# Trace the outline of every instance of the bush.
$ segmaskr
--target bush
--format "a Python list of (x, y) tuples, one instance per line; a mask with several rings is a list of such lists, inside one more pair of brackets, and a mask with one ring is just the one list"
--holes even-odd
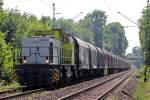
[(0, 33), (0, 82), (4, 83), (8, 83), (12, 81), (11, 80), (10, 78), (13, 67), (13, 63), (12, 56), (11, 46), (10, 45), (5, 43), (4, 39), (5, 37), (4, 38), (4, 33)]

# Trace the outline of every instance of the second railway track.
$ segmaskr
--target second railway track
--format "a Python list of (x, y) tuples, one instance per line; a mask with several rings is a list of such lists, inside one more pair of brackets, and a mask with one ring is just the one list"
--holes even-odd
[(131, 75), (131, 72), (127, 72), (129, 73), (122, 74), (113, 78), (112, 78), (108, 80), (103, 81), (93, 85), (81, 90), (65, 96), (61, 98), (58, 99), (61, 100), (102, 100), (112, 91), (118, 86)]
[[(1, 94), (0, 94), (0, 100), (11, 100), (11, 99), (14, 99), (19, 97), (26, 96), (26, 95), (29, 95), (33, 93), (41, 92), (45, 90), (44, 88), (40, 88), (40, 89), (34, 89), (34, 90), (26, 90), (21, 92), (15, 92), (15, 91), (17, 91), (18, 89), (12, 89), (13, 90), (3, 91), (3, 92), (1, 92)], [(15, 93), (14, 93), (15, 92)]]

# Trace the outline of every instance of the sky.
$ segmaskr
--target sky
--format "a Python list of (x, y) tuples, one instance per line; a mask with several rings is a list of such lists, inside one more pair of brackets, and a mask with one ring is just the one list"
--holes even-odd
[[(61, 14), (56, 14), (56, 19), (63, 17), (65, 18), (69, 18), (73, 19), (76, 16), (81, 12), (84, 12), (74, 19), (76, 22), (84, 17), (86, 14), (91, 12), (96, 9), (99, 10), (105, 11), (107, 16), (107, 24), (111, 22), (119, 22), (123, 25), (121, 26), (138, 26), (132, 22), (138, 23), (137, 22), (139, 19), (141, 17), (143, 8), (146, 6), (147, 2), (147, 0), (3, 0), (4, 2), (4, 6), (2, 6), (6, 9), (11, 8), (15, 8), (19, 9), (22, 13), (25, 12), (27, 12), (35, 15), (39, 17), (43, 15), (44, 16), (49, 16), (52, 18), (53, 11), (52, 8), (52, 4), (55, 3), (56, 13), (60, 13)], [(139, 31), (138, 27), (125, 27), (126, 36), (129, 43), (129, 45), (126, 51), (128, 53), (132, 52), (132, 48), (136, 46), (140, 46), (139, 37)], [(118, 13), (119, 12), (133, 21), (133, 22), (130, 21), (125, 18)]]

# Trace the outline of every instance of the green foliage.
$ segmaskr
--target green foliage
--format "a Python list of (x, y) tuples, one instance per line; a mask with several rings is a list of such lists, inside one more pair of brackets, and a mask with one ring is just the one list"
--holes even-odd
[(45, 25), (51, 27), (51, 22), (50, 17), (46, 16), (42, 16), (40, 20), (40, 22), (41, 22)]
[(13, 67), (13, 63), (12, 58), (13, 56), (12, 55), (11, 46), (5, 43), (4, 38), (4, 33), (0, 33), (0, 81), (4, 80), (6, 82), (10, 82), (10, 80), (11, 82), (10, 77)]
[(57, 23), (57, 28), (61, 28), (66, 29), (64, 30), (70, 33), (75, 36), (76, 36), (82, 40), (90, 43), (93, 44), (93, 35), (94, 35), (92, 31), (86, 27), (83, 26), (88, 24), (85, 24), (89, 21), (82, 20), (86, 22), (85, 23), (81, 22), (83, 23), (79, 22), (81, 23), (76, 23), (74, 22), (70, 19), (65, 19), (61, 18), (59, 19), (58, 19), (56, 23)]
[(135, 56), (143, 56), (143, 53), (141, 48), (136, 46), (137, 47), (133, 47), (132, 50), (132, 54)]
[(19, 83), (15, 82), (10, 83), (5, 85), (3, 84), (4, 83), (0, 84), (0, 91), (4, 91), (16, 88), (19, 88), (20, 87)]
[[(83, 40), (94, 45), (95, 44), (94, 41), (94, 33), (92, 29), (91, 30), (92, 25), (91, 27), (92, 23), (92, 19), (87, 17), (83, 17), (85, 18), (79, 21), (80, 30), (78, 30), (78, 34), (79, 32), (78, 37), (79, 37)], [(79, 28), (78, 27), (78, 29), (79, 29)]]
[(143, 59), (143, 52), (141, 48), (137, 46), (136, 46), (132, 48), (132, 53), (128, 53), (126, 56), (126, 58), (137, 58), (138, 56), (139, 59)]
[[(144, 71), (143, 71), (140, 73), (140, 77), (138, 81), (138, 85), (134, 93), (134, 98), (135, 98), (135, 100), (149, 100), (150, 97), (150, 82), (149, 81), (148, 82), (144, 82), (144, 78), (145, 76), (144, 76)], [(144, 68), (144, 66), (142, 68)], [(143, 69), (144, 70), (144, 69)]]
[(58, 19), (56, 23), (57, 23), (57, 27), (59, 28), (63, 28), (67, 30), (72, 30), (72, 29), (74, 25), (73, 21), (71, 19), (67, 19), (62, 18)]
[(0, 0), (0, 12), (2, 10), (3, 2), (3, 0)]
[(13, 68), (13, 60), (12, 47), (16, 46), (20, 46), (20, 43), (22, 39), (23, 38), (35, 35), (39, 35), (39, 32), (44, 31), (50, 29), (48, 25), (50, 24), (50, 19), (48, 20), (49, 19), (45, 17), (41, 17), (43, 18), (39, 20), (33, 15), (31, 15), (26, 13), (22, 14), (16, 9), (12, 9), (10, 10), (6, 10), (0, 11), (0, 81), (6, 82), (10, 82), (11, 72), (12, 74)]
[(49, 25), (50, 21), (51, 20), (47, 20), (49, 19), (43, 16), (41, 20), (38, 20), (34, 15), (28, 14), (26, 13), (22, 14), (16, 9), (10, 9), (12, 10), (8, 10), (4, 12), (0, 12), (2, 13), (0, 20), (2, 20), (0, 24), (1, 32), (5, 33), (6, 37), (5, 39), (7, 43), (12, 42), (14, 46), (18, 46), (22, 38), (28, 37), (31, 36), (38, 34), (38, 31), (43, 31), (49, 29), (50, 29), (48, 25)]
[(103, 46), (103, 27), (105, 26), (106, 20), (107, 16), (106, 18), (105, 12), (99, 10), (95, 10), (91, 13), (88, 13), (84, 18), (84, 19), (80, 21), (81, 25), (82, 26), (86, 28), (87, 28), (87, 29), (92, 31), (93, 34), (94, 32), (94, 38), (93, 41), (94, 39), (94, 44), (99, 47), (102, 48)]
[(150, 19), (149, 21), (150, 13), (150, 6), (149, 6), (143, 10), (144, 13), (143, 14), (139, 21), (140, 27), (139, 38), (140, 36), (140, 42), (144, 53), (144, 57), (145, 63), (146, 65), (150, 65), (150, 33), (149, 35), (150, 31)]
[(124, 56), (126, 48), (127, 48), (128, 44), (125, 34), (124, 28), (122, 27), (120, 23), (116, 22), (112, 22), (114, 23), (111, 23), (105, 26), (104, 29), (103, 34), (104, 32), (104, 40), (103, 38), (104, 42), (103, 40), (104, 48), (106, 49), (117, 55)]

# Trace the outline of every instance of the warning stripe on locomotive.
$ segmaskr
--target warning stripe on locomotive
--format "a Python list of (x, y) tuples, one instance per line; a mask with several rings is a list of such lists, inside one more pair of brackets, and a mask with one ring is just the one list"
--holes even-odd
[(53, 69), (52, 74), (52, 81), (55, 82), (60, 80), (60, 76), (59, 71), (58, 69)]
[(14, 71), (12, 75), (12, 80), (17, 80), (18, 79), (17, 76), (16, 72)]

